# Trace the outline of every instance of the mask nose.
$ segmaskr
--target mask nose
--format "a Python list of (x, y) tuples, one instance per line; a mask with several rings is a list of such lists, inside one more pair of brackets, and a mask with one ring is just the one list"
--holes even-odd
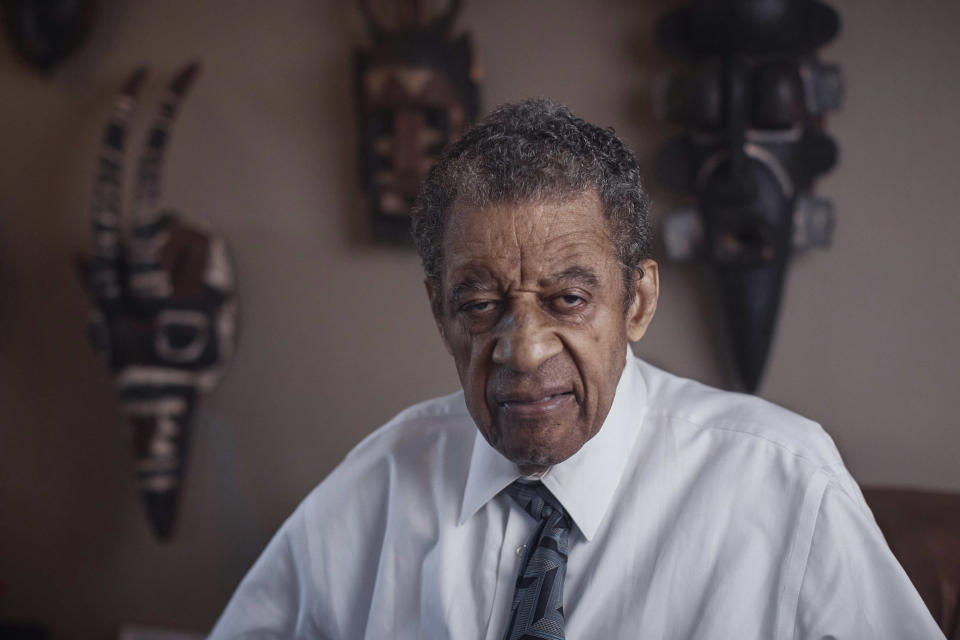
[(550, 320), (534, 301), (515, 301), (509, 314), (501, 320), (502, 328), (497, 336), (492, 355), (493, 362), (521, 373), (533, 373), (546, 361), (562, 352), (563, 344), (552, 328)]
[(141, 495), (149, 519), (157, 536), (162, 540), (168, 539), (176, 519), (193, 413), (189, 408), (183, 413), (172, 413), (167, 411), (165, 406), (158, 401), (151, 410), (128, 410), (127, 420), (132, 430), (137, 477)]

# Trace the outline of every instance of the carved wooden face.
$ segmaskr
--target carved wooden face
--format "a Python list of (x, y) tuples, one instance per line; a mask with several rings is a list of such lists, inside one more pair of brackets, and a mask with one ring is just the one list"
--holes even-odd
[(738, 371), (745, 387), (752, 392), (759, 383), (774, 329), (787, 265), (797, 233), (794, 223), (798, 203), (808, 203), (815, 178), (834, 166), (837, 145), (822, 132), (824, 112), (839, 106), (842, 90), (838, 67), (819, 63), (812, 50), (832, 37), (838, 29), (837, 15), (823, 4), (782, 1), (755, 4), (726, 0), (719, 2), (700, 1), (666, 15), (657, 26), (657, 40), (667, 52), (694, 61), (688, 71), (663, 86), (661, 110), (666, 117), (685, 123), (688, 132), (666, 145), (657, 162), (662, 178), (674, 187), (697, 195), (701, 235), (700, 257), (712, 263), (719, 284)]
[(137, 478), (152, 523), (162, 538), (168, 536), (172, 526), (187, 453), (193, 413), (200, 395), (215, 386), (233, 354), (236, 332), (237, 306), (234, 297), (232, 271), (224, 240), (165, 217), (171, 224), (159, 234), (160, 267), (170, 285), (170, 294), (162, 299), (138, 298), (127, 285), (120, 300), (108, 302), (100, 301), (91, 315), (90, 339), (112, 371), (122, 414), (132, 429)]
[(14, 47), (24, 60), (41, 71), (48, 72), (54, 69), (81, 46), (91, 30), (96, 14), (96, 0), (4, 0), (0, 5), (0, 10), (7, 33)]
[(138, 483), (152, 526), (162, 539), (170, 534), (178, 503), (193, 413), (200, 395), (214, 387), (235, 351), (237, 309), (231, 264), (224, 239), (184, 223), (174, 214), (157, 210), (161, 156), (178, 103), (197, 69), (193, 65), (177, 76), (161, 106), (141, 156), (129, 234), (122, 234), (121, 179), (126, 126), (144, 73), (134, 74), (117, 102), (103, 142), (94, 194), (92, 255), (84, 263), (83, 276), (95, 304), (90, 323), (90, 340), (111, 370), (122, 413), (132, 431)]
[(377, 169), (372, 174), (372, 188), (378, 199), (375, 204), (384, 215), (406, 216), (417, 194), (421, 181), (443, 147), (462, 133), (466, 118), (465, 109), (445, 75), (433, 69), (400, 64), (391, 64), (368, 69), (362, 78), (365, 100), (368, 138)]
[(433, 33), (414, 31), (386, 37), (371, 50), (357, 52), (356, 77), (360, 127), (362, 181), (371, 199), (375, 236), (389, 239), (406, 239), (409, 235), (409, 213), (427, 171), (443, 149), (462, 134), (466, 126), (475, 119), (478, 107), (477, 88), (473, 75), (471, 47), (467, 35), (451, 43)]

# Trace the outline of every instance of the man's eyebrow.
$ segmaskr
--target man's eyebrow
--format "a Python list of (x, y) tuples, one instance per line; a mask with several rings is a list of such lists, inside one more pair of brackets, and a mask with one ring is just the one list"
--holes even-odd
[(595, 287), (599, 285), (599, 278), (593, 270), (587, 267), (577, 266), (573, 266), (540, 279), (537, 283), (542, 287), (546, 287), (554, 284), (566, 282), (572, 282), (588, 286)]
[(451, 290), (451, 299), (454, 304), (458, 303), (465, 294), (472, 292), (490, 291), (495, 289), (496, 285), (473, 278), (467, 278), (454, 285)]

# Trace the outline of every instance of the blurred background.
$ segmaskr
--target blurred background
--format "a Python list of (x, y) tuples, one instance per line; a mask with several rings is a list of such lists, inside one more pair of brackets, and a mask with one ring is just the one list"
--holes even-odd
[[(0, 618), (41, 621), (59, 638), (111, 638), (128, 623), (208, 631), (238, 582), (283, 519), (358, 441), (401, 409), (417, 401), (457, 390), (456, 373), (434, 330), (414, 250), (368, 241), (368, 208), (358, 184), (356, 118), (352, 89), (352, 51), (368, 39), (354, 3), (324, 0), (271, 3), (223, 0), (146, 2), (102, 1), (96, 24), (82, 49), (49, 77), (22, 64), (6, 41), (0, 43)], [(834, 200), (838, 220), (832, 248), (799, 256), (790, 269), (774, 346), (759, 394), (824, 424), (859, 483), (960, 491), (958, 404), (960, 288), (960, 173), (958, 169), (960, 82), (960, 3), (937, 0), (830, 0), (842, 18), (841, 35), (820, 51), (823, 59), (841, 64), (847, 86), (844, 106), (826, 122), (842, 154), (838, 166), (818, 182), (817, 192)], [(87, 300), (71, 261), (89, 242), (89, 208), (97, 148), (116, 90), (133, 67), (148, 62), (154, 73), (153, 92), (192, 56), (205, 66), (178, 119), (167, 155), (163, 201), (226, 236), (234, 251), (241, 307), (239, 351), (220, 387), (199, 405), (177, 527), (170, 542), (159, 544), (149, 529), (134, 483), (131, 449), (105, 368), (85, 340)], [(654, 21), (678, 1), (478, 0), (466, 4), (455, 31), (469, 30), (483, 64), (482, 113), (502, 102), (536, 95), (555, 98), (595, 124), (612, 125), (637, 153), (653, 198), (655, 225), (677, 201), (652, 178), (653, 154), (678, 128), (653, 120), (649, 94), (653, 77), (674, 64), (652, 42)], [(662, 295), (657, 318), (636, 352), (659, 367), (728, 388), (734, 380), (708, 268), (661, 264)], [(131, 149), (142, 140), (143, 120), (132, 129)]]

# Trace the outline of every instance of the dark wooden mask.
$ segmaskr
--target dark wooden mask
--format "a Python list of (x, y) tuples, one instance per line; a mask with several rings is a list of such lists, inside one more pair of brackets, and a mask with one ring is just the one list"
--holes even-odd
[(360, 3), (372, 40), (371, 48), (355, 51), (355, 85), (359, 122), (361, 182), (370, 199), (374, 237), (407, 242), (410, 236), (410, 210), (426, 172), (442, 150), (462, 134), (466, 126), (475, 120), (479, 106), (477, 78), (469, 35), (465, 33), (453, 40), (449, 35), (461, 2), (456, 0), (438, 17), (429, 20), (416, 0), (398, 0), (395, 4), (394, 27), (387, 29), (368, 1)]
[(84, 41), (91, 29), (96, 12), (96, 0), (0, 0), (0, 8), (8, 35), (15, 49), (26, 62), (42, 71), (50, 71), (73, 53)]
[(659, 110), (665, 118), (684, 124), (687, 131), (667, 144), (658, 157), (658, 171), (665, 184), (698, 197), (696, 208), (669, 215), (664, 225), (668, 256), (675, 260), (702, 259), (711, 262), (717, 278), (737, 372), (745, 389), (755, 391), (762, 375), (774, 330), (789, 258), (793, 250), (828, 245), (833, 225), (832, 204), (812, 195), (814, 179), (835, 165), (837, 145), (823, 132), (824, 113), (839, 106), (843, 89), (838, 68), (816, 60), (814, 49), (833, 38), (840, 26), (835, 11), (815, 0), (699, 0), (687, 8), (667, 14), (657, 25), (657, 39), (664, 50), (687, 61), (686, 68), (660, 87)]

